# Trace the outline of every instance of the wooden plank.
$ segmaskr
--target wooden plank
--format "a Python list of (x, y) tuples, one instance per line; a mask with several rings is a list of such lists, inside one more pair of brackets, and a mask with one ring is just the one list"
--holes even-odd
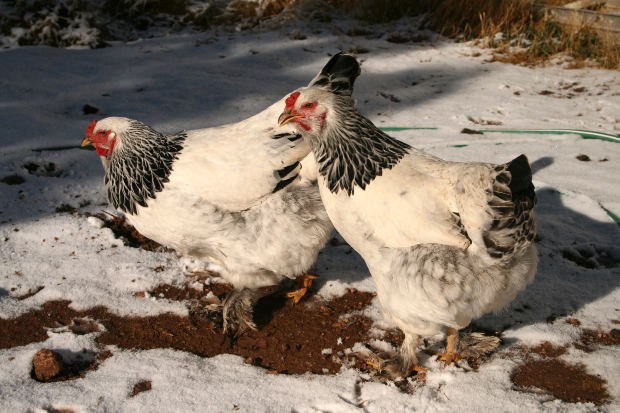
[(584, 24), (593, 27), (594, 29), (608, 32), (614, 35), (620, 39), (620, 15), (607, 13), (603, 13), (586, 10), (573, 10), (562, 7), (550, 6), (545, 7), (558, 22), (569, 25), (579, 25)]
[(607, 2), (607, 0), (579, 0), (564, 5), (561, 7), (568, 9), (574, 10), (585, 9), (589, 9), (599, 7), (605, 5)]
[(603, 10), (608, 13), (615, 14), (620, 14), (620, 0), (607, 0), (606, 4)]

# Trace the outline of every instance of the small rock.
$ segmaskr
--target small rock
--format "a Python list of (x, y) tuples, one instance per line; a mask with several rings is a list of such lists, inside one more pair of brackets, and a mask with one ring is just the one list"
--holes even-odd
[(95, 114), (99, 112), (99, 108), (96, 107), (88, 104), (85, 104), (82, 109), (84, 115)]
[(580, 154), (576, 156), (576, 160), (577, 159), (581, 161), (587, 162), (591, 161), (590, 157), (588, 155), (582, 154)]
[(29, 172), (27, 173), (33, 174), (38, 168), (39, 170), (39, 165), (34, 162), (30, 162), (23, 163), (22, 167), (26, 169)]
[(34, 374), (37, 380), (42, 381), (48, 381), (60, 375), (63, 367), (63, 361), (61, 355), (54, 351), (47, 349), (43, 349), (36, 352), (33, 358), (33, 362)]
[(353, 46), (353, 47), (349, 49), (349, 53), (356, 54), (365, 54), (370, 52), (370, 50), (366, 48), (362, 47)]
[(378, 90), (377, 94), (387, 100), (391, 102), (398, 103), (401, 101), (399, 98), (391, 94), (386, 93), (379, 91)]
[(68, 204), (64, 204), (64, 203), (55, 208), (55, 212), (58, 213), (67, 213), (71, 214), (76, 212), (77, 210), (76, 208)]
[(0, 182), (2, 182), (8, 185), (17, 185), (21, 184), (25, 182), (24, 178), (18, 175), (8, 175), (1, 179), (0, 178)]
[(292, 40), (305, 40), (307, 37), (301, 30), (297, 29), (293, 30), (289, 33), (289, 38)]
[(406, 36), (400, 33), (396, 32), (392, 32), (387, 35), (386, 40), (387, 42), (399, 44), (406, 43), (410, 41), (410, 36)]
[(72, 324), (68, 327), (70, 331), (77, 335), (83, 335), (95, 332), (99, 332), (100, 330), (99, 324), (95, 321), (87, 318), (77, 318), (73, 320)]
[(53, 177), (57, 177), (61, 175), (62, 171), (57, 166), (54, 162), (50, 162), (44, 163), (39, 164), (35, 162), (30, 161), (23, 164), (22, 167), (27, 170), (29, 174), (39, 176)]
[(479, 131), (467, 128), (463, 128), (460, 133), (465, 134), (478, 134), (482, 135), (484, 133)]

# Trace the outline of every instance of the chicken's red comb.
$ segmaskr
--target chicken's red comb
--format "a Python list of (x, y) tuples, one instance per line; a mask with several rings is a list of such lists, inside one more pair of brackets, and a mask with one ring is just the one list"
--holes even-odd
[(300, 95), (300, 92), (294, 92), (286, 99), (285, 104), (287, 109), (292, 109), (296, 102), (296, 101)]
[(86, 130), (86, 136), (88, 137), (92, 136), (93, 133), (97, 123), (97, 120), (93, 120), (88, 126)]

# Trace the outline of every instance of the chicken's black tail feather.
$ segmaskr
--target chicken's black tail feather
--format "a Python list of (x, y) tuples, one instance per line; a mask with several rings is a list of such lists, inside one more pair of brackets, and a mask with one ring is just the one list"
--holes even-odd
[(533, 240), (536, 234), (534, 208), (536, 201), (536, 195), (530, 166), (526, 155), (521, 155), (508, 163), (496, 166), (491, 198), (489, 202), (493, 216), (490, 227), (482, 234), (488, 254), (495, 258), (509, 258), (516, 253), (523, 251)]
[(508, 163), (507, 168), (511, 175), (509, 186), (514, 198), (515, 196), (520, 194), (529, 197), (534, 197), (534, 187), (532, 183), (532, 174), (529, 162), (526, 156), (522, 154)]
[(361, 72), (360, 65), (356, 58), (351, 55), (340, 52), (332, 57), (323, 68), (319, 74), (310, 82), (308, 86), (316, 86), (323, 87), (336, 94), (349, 96), (352, 94), (354, 82)]

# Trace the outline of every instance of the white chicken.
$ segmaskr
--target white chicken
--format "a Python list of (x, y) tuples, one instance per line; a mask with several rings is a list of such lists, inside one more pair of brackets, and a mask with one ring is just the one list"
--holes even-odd
[(446, 352), (439, 356), (446, 364), (458, 360), (458, 330), (467, 326), (473, 319), (506, 306), (534, 277), (537, 266), (537, 253), (533, 241), (535, 234), (534, 206), (536, 199), (528, 160), (523, 154), (507, 164), (469, 163), (449, 162), (423, 152), (385, 134), (356, 110), (350, 96), (341, 96), (311, 86), (291, 94), (279, 119), (281, 125), (292, 123), (309, 143), (316, 159), (320, 194), (329, 216), (338, 232), (364, 259), (376, 284), (378, 298), (385, 316), (404, 332), (404, 340), (397, 356), (383, 361), (381, 368), (393, 378), (407, 376), (414, 370), (422, 371), (415, 353), (421, 336), (435, 335), (445, 329), (447, 340)]
[[(278, 128), (276, 117), (283, 103), (282, 99), (258, 114), (240, 122), (217, 127), (187, 131), (167, 136), (138, 121), (119, 117), (111, 117), (92, 122), (88, 127), (81, 146), (93, 145), (103, 162), (108, 199), (115, 208), (124, 212), (127, 219), (141, 234), (186, 255), (209, 260), (221, 265), (223, 277), (236, 288), (226, 299), (223, 306), (224, 331), (238, 335), (248, 328), (256, 329), (252, 314), (257, 288), (277, 284), (285, 277), (293, 278), (304, 274), (311, 268), (333, 229), (320, 200), (315, 177), (309, 176), (310, 168), (302, 168), (300, 162), (311, 150), (292, 127)], [(333, 57), (310, 84), (343, 95), (350, 95), (355, 79), (359, 73), (359, 64), (352, 56), (341, 53)], [(297, 301), (305, 292), (312, 277), (308, 275), (301, 290), (291, 295)]]

